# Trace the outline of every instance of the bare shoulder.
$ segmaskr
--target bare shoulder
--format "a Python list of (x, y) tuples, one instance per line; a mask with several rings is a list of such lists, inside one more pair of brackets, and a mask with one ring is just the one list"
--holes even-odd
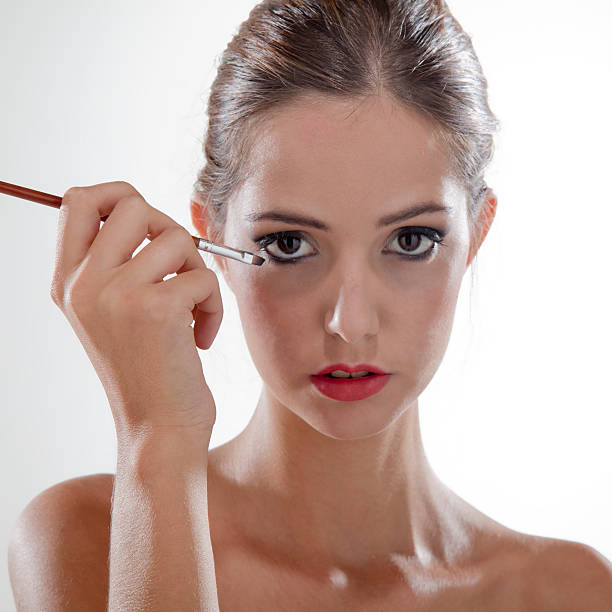
[(549, 538), (537, 538), (530, 561), (527, 565), (528, 574), (543, 610), (554, 610), (558, 612), (580, 610), (584, 612), (612, 612), (612, 565), (609, 560), (591, 546), (579, 542)]
[(583, 543), (523, 533), (496, 524), (496, 528), (488, 532), (484, 539), (485, 545), (479, 549), (473, 566), (480, 571), (480, 579), (475, 582), (467, 597), (474, 596), (473, 609), (493, 609), (501, 611), (542, 612), (612, 612), (612, 565), (609, 560), (593, 548)]
[(111, 502), (114, 474), (96, 474), (69, 479), (45, 489), (30, 501), (19, 516), (12, 530), (8, 553), (9, 574), (17, 609), (74, 610), (104, 609), (107, 595)]
[(506, 549), (510, 554), (499, 555), (500, 563), (496, 565), (494, 590), (505, 593), (505, 597), (511, 600), (522, 609), (543, 612), (612, 612), (612, 564), (599, 552), (587, 544), (566, 540), (521, 534), (514, 541), (514, 545)]

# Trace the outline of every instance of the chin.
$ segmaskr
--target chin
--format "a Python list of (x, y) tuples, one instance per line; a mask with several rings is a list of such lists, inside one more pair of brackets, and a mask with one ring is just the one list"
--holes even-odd
[(405, 411), (406, 407), (397, 406), (394, 410), (390, 410), (388, 402), (378, 407), (373, 397), (370, 401), (364, 400), (353, 402), (336, 402), (329, 400), (318, 398), (314, 403), (311, 399), (308, 409), (303, 412), (293, 412), (313, 429), (322, 435), (337, 440), (357, 440), (370, 438), (380, 434), (393, 425)]

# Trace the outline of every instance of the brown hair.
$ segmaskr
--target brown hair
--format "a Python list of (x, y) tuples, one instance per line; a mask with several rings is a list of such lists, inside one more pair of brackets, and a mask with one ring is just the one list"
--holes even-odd
[(340, 98), (358, 98), (387, 91), (396, 99), (430, 118), (448, 149), (454, 173), (464, 186), (469, 196), (468, 217), (473, 235), (487, 188), (483, 174), (493, 155), (493, 136), (500, 123), (488, 106), (487, 82), (469, 36), (465, 33), (443, 0), (265, 0), (254, 7), (223, 53), (208, 101), (208, 128), (204, 149), (206, 163), (197, 176), (192, 199), (200, 204), (191, 209), (196, 219), (204, 213), (209, 219), (209, 236), (213, 241), (223, 234), (227, 211), (226, 204), (245, 178), (246, 161), (257, 123), (297, 97), (313, 93)]

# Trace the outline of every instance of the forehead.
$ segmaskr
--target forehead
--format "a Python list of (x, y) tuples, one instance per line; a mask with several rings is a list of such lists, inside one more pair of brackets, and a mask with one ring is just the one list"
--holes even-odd
[(434, 124), (418, 112), (399, 104), (389, 97), (377, 96), (358, 101), (310, 96), (302, 98), (275, 112), (255, 127), (247, 165), (246, 178), (238, 195), (238, 208), (243, 212), (261, 211), (278, 204), (289, 205), (303, 212), (333, 208), (346, 214), (360, 206), (375, 209), (375, 216), (380, 216), (380, 206), (390, 207), (415, 201), (448, 199), (448, 193), (458, 191), (451, 173), (446, 151)]

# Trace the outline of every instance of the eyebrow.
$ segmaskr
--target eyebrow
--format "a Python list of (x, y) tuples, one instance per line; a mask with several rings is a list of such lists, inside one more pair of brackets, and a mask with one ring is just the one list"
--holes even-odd
[[(314, 218), (284, 211), (277, 209), (261, 213), (250, 213), (244, 218), (250, 222), (255, 223), (260, 221), (269, 220), (310, 227), (325, 231), (330, 231), (330, 228), (324, 223)], [(450, 213), (451, 208), (435, 202), (428, 201), (419, 203), (409, 208), (382, 217), (376, 222), (376, 227), (380, 228), (427, 213), (439, 212)]]

